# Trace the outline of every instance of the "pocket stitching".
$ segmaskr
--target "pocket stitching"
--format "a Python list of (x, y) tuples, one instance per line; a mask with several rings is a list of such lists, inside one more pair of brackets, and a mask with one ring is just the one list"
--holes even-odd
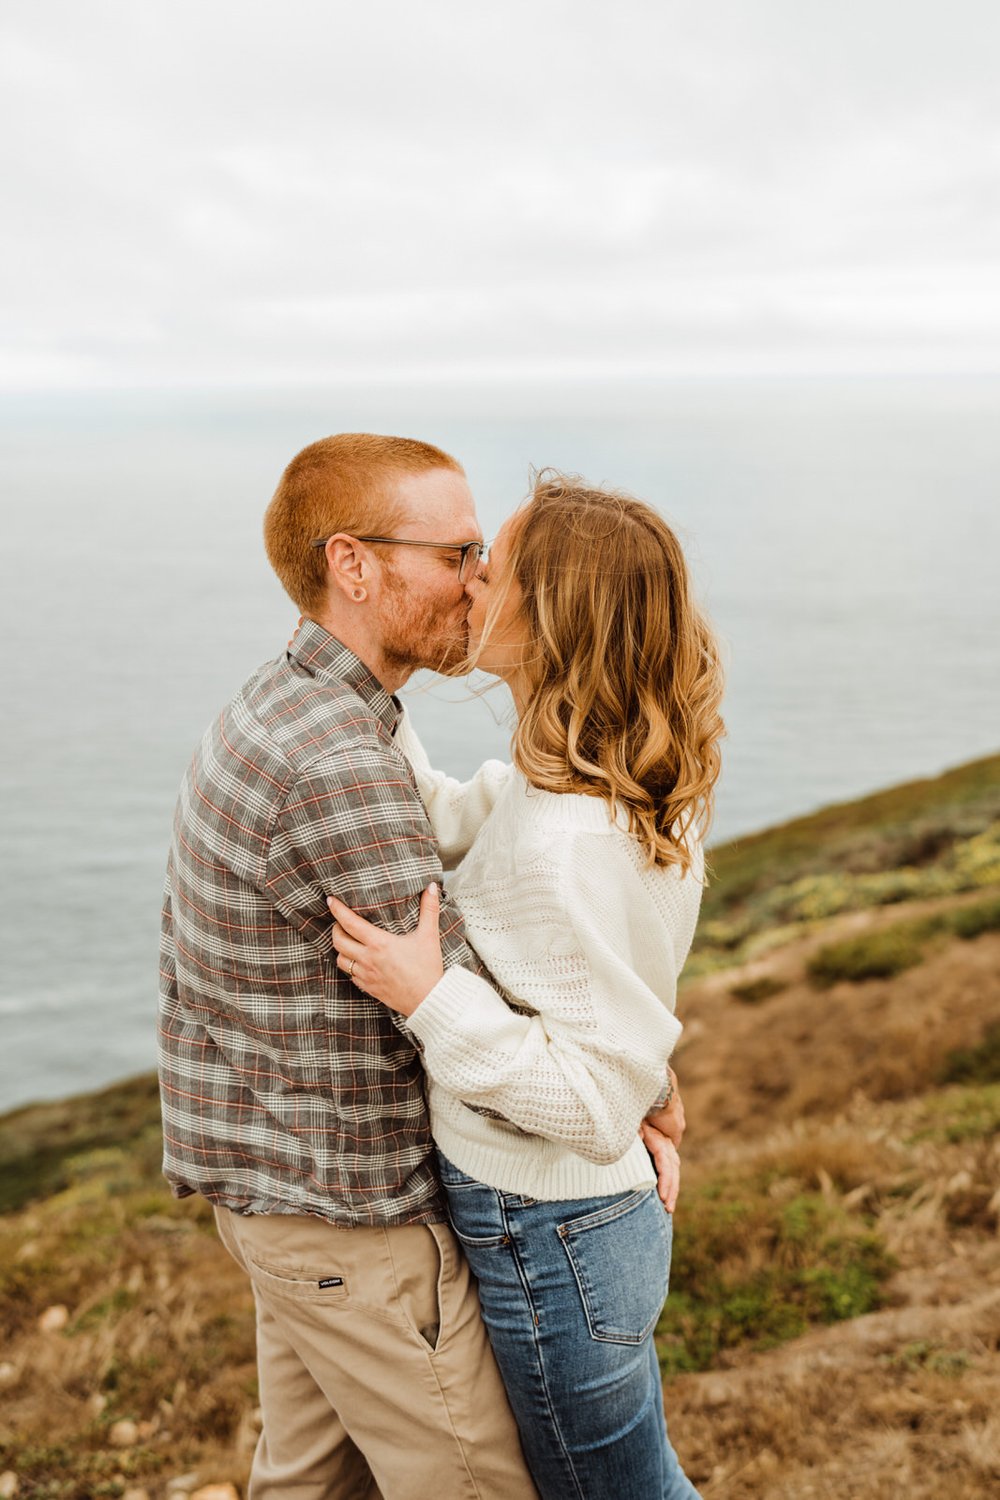
[(302, 1267), (288, 1267), (268, 1263), (248, 1255), (247, 1260), (251, 1273), (260, 1272), (266, 1278), (265, 1289), (281, 1292), (293, 1300), (321, 1302), (328, 1305), (351, 1300), (346, 1283), (338, 1288), (320, 1288), (318, 1276), (301, 1274), (306, 1270)]
[(479, 1237), (470, 1236), (459, 1231), (452, 1222), (451, 1226), (458, 1240), (464, 1244), (476, 1248), (501, 1247), (508, 1242), (506, 1235)]
[[(579, 1294), (590, 1337), (595, 1341), (634, 1346), (641, 1344), (655, 1327), (662, 1309), (662, 1301), (638, 1335), (634, 1331), (609, 1328), (599, 1331), (596, 1325), (599, 1315), (587, 1284), (584, 1269), (571, 1242), (574, 1225), (584, 1231), (612, 1223), (636, 1207), (652, 1193), (652, 1189), (640, 1190), (614, 1205), (614, 1209), (601, 1210), (578, 1220), (572, 1220), (558, 1227), (557, 1233), (564, 1247)], [(670, 1253), (671, 1247), (667, 1243), (667, 1290), (669, 1290)]]
[(636, 1188), (631, 1194), (607, 1207), (584, 1216), (566, 1221), (558, 1226), (557, 1231), (562, 1239), (566, 1240), (575, 1234), (612, 1222), (635, 1209), (654, 1192), (654, 1188)]

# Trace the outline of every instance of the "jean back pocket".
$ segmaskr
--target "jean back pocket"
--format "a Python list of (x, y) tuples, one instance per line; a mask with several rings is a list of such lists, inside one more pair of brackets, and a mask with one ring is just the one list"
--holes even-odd
[(558, 1232), (578, 1287), (590, 1335), (594, 1340), (625, 1344), (641, 1344), (655, 1325), (668, 1291), (672, 1225), (653, 1188), (637, 1190), (594, 1211), (559, 1225)]

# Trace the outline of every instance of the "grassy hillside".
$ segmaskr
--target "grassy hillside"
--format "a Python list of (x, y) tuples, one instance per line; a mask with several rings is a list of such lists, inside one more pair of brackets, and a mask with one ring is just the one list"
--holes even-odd
[(712, 850), (713, 879), (705, 898), (696, 949), (688, 969), (689, 977), (763, 953), (794, 939), (812, 924), (839, 914), (994, 887), (1000, 884), (1000, 757), (993, 756), (965, 765), (936, 778), (921, 780), (842, 804)]
[[(686, 1026), (678, 1060), (689, 1116), (670, 1298), (657, 1331), (672, 1437), (706, 1500), (826, 1496), (962, 1500), (998, 1492), (1000, 1457), (1000, 756), (862, 800), (718, 849), (698, 947), (678, 1005)], [(205, 1204), (172, 1202), (159, 1179), (158, 1118), (153, 1080), (141, 1079), (74, 1100), (20, 1110), (0, 1120), (0, 1476), (0, 1494), (80, 1500), (92, 1496), (183, 1496), (214, 1480), (244, 1484), (257, 1428), (251, 1296), (216, 1241)]]

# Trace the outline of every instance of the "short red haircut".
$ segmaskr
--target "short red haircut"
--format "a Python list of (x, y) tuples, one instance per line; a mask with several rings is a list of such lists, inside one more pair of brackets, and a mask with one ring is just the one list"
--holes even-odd
[(288, 464), (264, 516), (264, 539), (268, 558), (286, 592), (305, 615), (319, 611), (326, 595), (327, 565), (324, 553), (311, 545), (313, 540), (343, 531), (351, 535), (390, 535), (403, 518), (392, 498), (392, 480), (402, 475), (442, 468), (464, 473), (460, 464), (443, 450), (418, 440), (364, 433), (344, 433), (324, 438), (307, 446)]

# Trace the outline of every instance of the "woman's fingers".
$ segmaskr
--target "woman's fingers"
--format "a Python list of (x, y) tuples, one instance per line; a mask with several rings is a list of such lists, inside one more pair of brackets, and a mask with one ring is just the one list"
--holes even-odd
[(359, 988), (363, 987), (362, 982), (362, 973), (356, 969), (358, 959), (350, 958), (343, 954), (340, 954), (337, 959), (337, 966), (341, 971), (345, 972), (348, 976)]
[(440, 894), (438, 884), (435, 882), (430, 884), (421, 895), (419, 909), (418, 931), (425, 933), (431, 929), (436, 936), (438, 931), (440, 906)]
[(348, 958), (360, 959), (368, 950), (366, 945), (348, 936), (338, 924), (332, 928), (332, 944), (339, 954)]
[(672, 1142), (667, 1137), (644, 1121), (640, 1128), (640, 1134), (652, 1159), (657, 1176), (657, 1190), (665, 1208), (672, 1213), (676, 1205), (680, 1183), (680, 1158)]
[(354, 938), (363, 941), (382, 930), (358, 915), (336, 897), (330, 896), (326, 898), (328, 907), (338, 924)]

